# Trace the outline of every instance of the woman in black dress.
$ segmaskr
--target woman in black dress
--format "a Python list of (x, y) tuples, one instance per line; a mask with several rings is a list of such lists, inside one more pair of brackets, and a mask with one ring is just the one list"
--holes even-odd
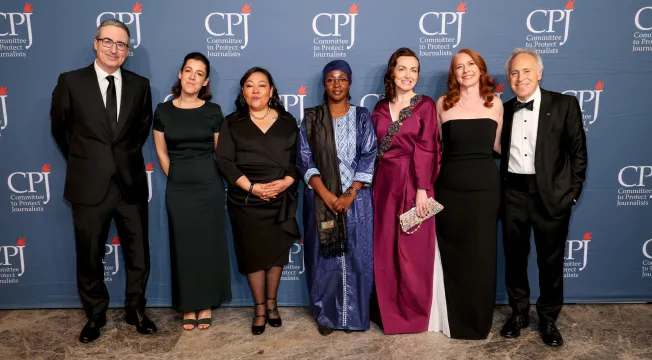
[(443, 146), (442, 164), (435, 188), (435, 197), (446, 208), (436, 216), (437, 228), (437, 245), (441, 253), (441, 261), (435, 263), (436, 278), (444, 280), (435, 284), (436, 302), (440, 311), (445, 312), (447, 316), (441, 316), (439, 326), (445, 334), (453, 338), (471, 340), (486, 339), (491, 328), (495, 301), (496, 271), (497, 226), (500, 198), (500, 181), (499, 172), (493, 157), (493, 152), (500, 152), (500, 140), (503, 112), (502, 102), (493, 93), (495, 81), (488, 75), (486, 63), (478, 53), (469, 49), (462, 49), (452, 58), (448, 78), (448, 92), (437, 101), (437, 111)]
[(166, 203), (169, 227), (173, 290), (173, 304), (178, 311), (184, 312), (183, 328), (187, 330), (208, 328), (211, 324), (211, 308), (231, 299), (229, 252), (225, 226), (223, 181), (215, 160), (215, 147), (218, 141), (219, 130), (224, 118), (220, 106), (209, 101), (212, 97), (208, 87), (210, 67), (208, 59), (200, 53), (191, 53), (186, 56), (178, 75), (179, 79), (172, 89), (174, 99), (158, 105), (154, 117), (154, 138), (159, 161), (164, 172), (168, 176), (166, 192)]
[(263, 334), (267, 323), (274, 327), (282, 326), (281, 319), (277, 309), (276, 298), (283, 267), (288, 263), (290, 247), (300, 236), (296, 215), (298, 197), (297, 174), (295, 166), (296, 141), (299, 128), (294, 117), (283, 109), (271, 75), (267, 70), (255, 67), (247, 71), (240, 81), (241, 91), (236, 102), (237, 110), (228, 116), (222, 126), (220, 140), (217, 146), (218, 164), (228, 182), (228, 209), (231, 221), (239, 272), (247, 276), (255, 303), (252, 331), (255, 335)]

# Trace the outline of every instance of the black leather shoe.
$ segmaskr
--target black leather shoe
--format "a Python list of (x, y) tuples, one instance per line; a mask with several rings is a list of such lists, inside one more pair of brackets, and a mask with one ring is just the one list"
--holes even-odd
[(516, 338), (520, 336), (521, 329), (529, 327), (529, 321), (528, 317), (520, 314), (513, 314), (503, 327), (500, 333), (503, 337), (512, 338)]
[[(267, 313), (268, 313), (267, 317), (269, 325), (273, 327), (281, 327), (282, 325), (282, 320), (278, 311), (277, 304), (275, 307), (267, 309)], [(272, 318), (268, 315), (274, 312), (280, 316), (277, 318)], [(276, 298), (267, 298), (267, 300), (271, 300), (275, 302), (276, 304)]]
[(559, 346), (563, 345), (563, 339), (554, 321), (550, 320), (539, 324), (539, 331), (541, 332), (543, 341), (546, 344), (550, 346)]
[(88, 320), (81, 332), (78, 340), (82, 343), (89, 343), (95, 340), (100, 337), (100, 328), (106, 325), (106, 314), (97, 315)]
[(319, 325), (318, 328), (319, 333), (323, 336), (327, 336), (331, 334), (334, 330), (331, 328), (324, 326)]
[(156, 333), (157, 329), (156, 325), (142, 312), (138, 311), (128, 311), (126, 315), (126, 322), (130, 325), (135, 325), (139, 333), (147, 335)]

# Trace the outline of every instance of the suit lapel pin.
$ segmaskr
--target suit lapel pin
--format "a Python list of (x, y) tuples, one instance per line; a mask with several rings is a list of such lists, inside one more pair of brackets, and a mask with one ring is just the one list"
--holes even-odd
[(549, 116), (552, 114), (548, 113), (545, 115)]

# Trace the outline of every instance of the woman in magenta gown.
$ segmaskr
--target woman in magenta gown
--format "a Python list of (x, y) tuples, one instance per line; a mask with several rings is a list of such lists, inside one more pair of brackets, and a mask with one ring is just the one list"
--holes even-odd
[(428, 331), (433, 297), (433, 279), (435, 255), (435, 217), (428, 218), (416, 232), (410, 235), (400, 229), (399, 215), (416, 206), (417, 214), (423, 217), (427, 212), (426, 203), (428, 198), (434, 197), (433, 185), (439, 169), (440, 151), (435, 103), (431, 98), (413, 92), (419, 76), (419, 62), (417, 56), (410, 49), (400, 48), (390, 58), (385, 79), (385, 98), (377, 103), (372, 116), (379, 141), (379, 160), (373, 187), (374, 217), (374, 273), (376, 281), (376, 291), (382, 324), (385, 334), (417, 333)]

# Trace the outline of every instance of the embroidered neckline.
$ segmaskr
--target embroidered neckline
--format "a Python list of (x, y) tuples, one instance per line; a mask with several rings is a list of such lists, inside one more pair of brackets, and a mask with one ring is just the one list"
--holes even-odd
[[(396, 121), (392, 121), (388, 128), (388, 134), (380, 140), (379, 146), (379, 150), (378, 156), (382, 157), (386, 151), (390, 150), (392, 139), (400, 130), (404, 121), (410, 117), (413, 114), (415, 106), (422, 100), (423, 94), (415, 94), (410, 101), (410, 105), (400, 110), (399, 115), (399, 119)], [(390, 107), (390, 118), (392, 117)]]

